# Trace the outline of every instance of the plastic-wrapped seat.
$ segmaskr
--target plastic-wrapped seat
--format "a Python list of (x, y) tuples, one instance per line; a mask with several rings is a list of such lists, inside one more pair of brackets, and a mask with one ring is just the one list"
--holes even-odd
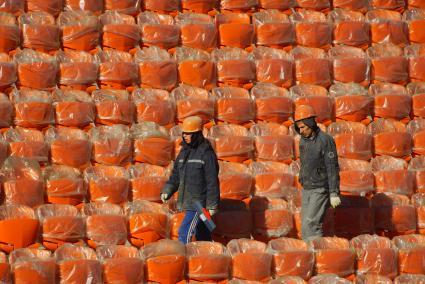
[(63, 7), (63, 1), (61, 0), (51, 0), (47, 1), (33, 0), (28, 0), (27, 3), (26, 7), (29, 12), (38, 12), (42, 11), (50, 14), (55, 17), (57, 17), (60, 12), (62, 11)]
[(198, 281), (220, 281), (227, 280), (230, 274), (229, 269), (231, 265), (231, 258), (226, 247), (221, 244), (216, 242), (197, 241), (195, 242), (191, 242), (186, 245), (187, 263), (187, 276), (189, 280)]
[(289, 21), (289, 17), (287, 15), (276, 10), (265, 10), (253, 14), (253, 21), (256, 33), (256, 42), (257, 46), (267, 46), (275, 48), (291, 48), (295, 41), (295, 32), (294, 25)]
[(85, 199), (86, 195), (86, 188), (82, 177), (80, 172), (76, 169), (71, 167), (60, 165), (53, 165), (48, 167), (44, 168), (43, 173), (45, 180), (46, 184), (46, 188), (47, 202), (55, 204), (67, 204), (77, 206), (81, 205)]
[(57, 82), (57, 78), (59, 67), (56, 58), (47, 54), (43, 53), (30, 49), (23, 49), (25, 50), (19, 51), (15, 54), (14, 58), (18, 65), (18, 85), (29, 88), (38, 89), (51, 89), (56, 86)]
[(170, 137), (166, 128), (153, 122), (146, 121), (138, 124), (133, 124), (130, 130), (132, 138), (134, 141), (134, 161), (136, 162), (147, 163), (160, 166), (167, 166), (174, 157), (174, 144)]
[(329, 18), (333, 21), (333, 44), (340, 44), (362, 48), (368, 47), (370, 42), (370, 37), (369, 33), (370, 29), (368, 23), (366, 23), (364, 15), (360, 12), (346, 10), (340, 9), (335, 9), (329, 14)]
[(374, 208), (375, 222), (375, 232), (379, 235), (385, 236), (391, 238), (395, 236), (415, 233), (417, 224), (416, 211), (414, 206), (410, 204), (410, 200), (407, 196), (398, 194), (388, 193), (376, 193), (372, 199), (372, 207)]
[(255, 10), (258, 4), (258, 0), (245, 0), (241, 1), (239, 0), (220, 0), (220, 10), (223, 12), (240, 12), (247, 13), (251, 12)]
[(129, 15), (133, 16), (137, 15), (141, 8), (142, 3), (141, 2), (143, 1), (137, 0), (128, 0), (122, 1), (106, 0), (104, 4), (105, 11), (115, 11), (120, 13)]
[(98, 18), (90, 11), (65, 11), (60, 14), (57, 20), (57, 23), (61, 30), (62, 34), (61, 36), (62, 40), (62, 44), (64, 49), (87, 51), (91, 51), (96, 48), (100, 41), (100, 30)]
[(182, 9), (183, 14), (184, 13), (196, 13), (209, 14), (214, 15), (218, 5), (218, 0), (180, 0)]
[(22, 31), (22, 46), (25, 48), (30, 48), (38, 51), (47, 52), (52, 52), (60, 48), (60, 29), (55, 23), (54, 17), (46, 12), (41, 11), (29, 12), (18, 17), (20, 27)]
[(55, 258), (51, 256), (51, 251), (26, 248), (22, 248), (14, 251), (10, 253), (9, 257), (9, 261), (11, 265), (14, 283), (56, 283), (56, 275), (57, 271)]
[(220, 187), (220, 197), (223, 199), (230, 199), (243, 200), (249, 197), (252, 189), (253, 181), (250, 170), (244, 164), (238, 163), (227, 162), (219, 161), (220, 169), (219, 173)]
[(294, 63), (292, 57), (282, 50), (259, 46), (260, 47), (255, 48), (252, 53), (255, 57), (256, 71), (256, 77), (258, 82), (267, 83), (271, 83), (277, 86), (282, 87), (288, 87), (292, 86), (294, 80), (293, 75)]
[(3, 203), (7, 205), (23, 205), (31, 207), (35, 207), (44, 203), (44, 183), (40, 167), (37, 161), (31, 159), (16, 157), (9, 157), (4, 162), (1, 169), (3, 176), (2, 180), (4, 199)]
[(140, 85), (143, 87), (172, 90), (177, 83), (178, 77), (177, 63), (170, 55), (167, 51), (154, 46), (148, 48), (144, 48), (136, 52), (135, 57), (135, 62), (139, 65)]
[(84, 177), (87, 184), (90, 196), (90, 201), (95, 202), (107, 202), (117, 204), (122, 204), (128, 201), (129, 185), (130, 187), (129, 174), (125, 168), (116, 166), (110, 166), (99, 165), (87, 168), (84, 172)]
[[(245, 239), (235, 239), (230, 241), (227, 245), (228, 250), (232, 257), (232, 274), (234, 278), (251, 281), (260, 281), (264, 282), (271, 279), (272, 255), (267, 252), (267, 245), (261, 242), (249, 239)], [(255, 269), (251, 268), (255, 267)]]
[(412, 113), (414, 117), (418, 117), (425, 118), (425, 83), (419, 82), (414, 82), (407, 85), (407, 89), (408, 93), (412, 96)]
[(4, 52), (7, 53), (14, 50), (19, 46), (20, 42), (20, 30), (18, 26), (15, 18), (13, 14), (10, 14), (0, 9), (0, 33), (2, 34), (2, 38), (0, 40), (0, 52)]
[(401, 12), (404, 10), (406, 2), (405, 0), (389, 0), (391, 1), (383, 0), (371, 0), (370, 3), (370, 5), (372, 9), (383, 9), (401, 11)]
[(51, 157), (51, 161), (56, 164), (60, 164), (82, 169), (83, 169), (90, 165), (90, 162), (92, 154), (92, 145), (86, 132), (82, 130), (69, 128), (59, 127), (61, 128), (50, 128), (46, 133), (46, 142), (50, 144)]
[(372, 283), (387, 284), (391, 284), (394, 282), (389, 278), (381, 275), (375, 274), (358, 274), (353, 281), (353, 283), (358, 284), (367, 284)]
[(333, 3), (334, 10), (336, 8), (340, 8), (348, 10), (356, 11), (360, 12), (365, 13), (369, 10), (369, 1), (367, 0), (334, 0)]
[(347, 195), (356, 195), (365, 196), (374, 191), (374, 175), (370, 163), (366, 161), (351, 159), (343, 159), (339, 158), (340, 174), (340, 190), (342, 194)]
[(65, 244), (57, 249), (54, 254), (56, 258), (59, 270), (60, 283), (66, 284), (81, 283), (102, 284), (102, 265), (97, 259), (95, 251), (88, 247), (77, 246), (70, 244)]
[(0, 249), (5, 252), (9, 253), (14, 250), (31, 246), (36, 242), (38, 235), (39, 222), (33, 210), (29, 207), (21, 205), (2, 205), (0, 208)]
[(414, 157), (409, 163), (409, 170), (413, 171), (415, 175), (415, 191), (421, 193), (425, 193), (425, 157), (423, 156), (417, 156), (419, 157)]
[(154, 242), (158, 244), (158, 240), (163, 239), (168, 237), (170, 232), (170, 213), (169, 209), (162, 205), (144, 200), (137, 200), (126, 204), (124, 209), (127, 216), (128, 217), (130, 241), (134, 246), (141, 247)]
[(410, 116), (412, 101), (412, 99), (410, 95), (404, 87), (399, 85), (387, 83), (382, 83), (378, 84), (373, 84), (369, 87), (369, 91), (370, 95), (374, 96), (374, 118), (390, 118), (394, 119), (399, 120), (405, 123), (410, 120)]
[[(178, 283), (184, 279), (186, 264), (186, 250), (184, 245), (180, 242), (176, 240), (161, 240), (145, 245), (141, 250), (142, 259), (145, 261), (145, 277), (148, 282), (154, 282), (167, 284)], [(167, 274), (163, 272), (167, 270)]]
[(425, 120), (421, 118), (417, 118), (415, 119), (410, 121), (407, 126), (407, 130), (410, 135), (411, 135), (413, 144), (412, 147), (412, 152), (415, 156), (417, 155), (421, 155), (425, 154)]
[[(311, 247), (305, 242), (301, 240), (293, 239), (284, 237), (269, 241), (268, 246), (268, 250), (273, 256), (273, 264), (272, 269), (274, 277), (291, 276), (298, 276), (305, 280), (309, 279), (313, 275), (314, 261), (314, 253)], [(296, 283), (298, 282), (276, 282), (279, 283)]]
[(243, 87), (249, 89), (253, 86), (253, 82), (255, 79), (256, 75), (254, 58), (253, 55), (241, 49), (232, 47), (225, 47), (223, 48), (214, 50), (211, 55), (213, 60), (217, 66), (217, 80), (219, 86), (227, 85), (239, 87)]
[(7, 128), (11, 126), (12, 125), (13, 117), (13, 108), (14, 110), (12, 103), (7, 95), (0, 93), (0, 128)]
[(66, 90), (60, 91), (58, 90), (53, 93), (54, 104), (55, 110), (56, 124), (67, 127), (76, 127), (83, 128), (94, 122), (95, 118), (95, 106), (93, 100), (88, 93), (83, 91), (73, 90)]
[(411, 82), (421, 82), (425, 81), (425, 68), (424, 70), (423, 66), (425, 63), (425, 43), (421, 44), (415, 44), (407, 46), (404, 50), (405, 55), (408, 60), (409, 78)]
[(274, 9), (276, 9), (282, 11), (286, 13), (289, 13), (290, 9), (295, 7), (296, 5), (296, 1), (294, 0), (259, 0), (258, 3), (259, 8), (263, 10)]
[(217, 47), (217, 41), (218, 33), (215, 25), (213, 19), (209, 15), (193, 13), (184, 13), (176, 16), (176, 25), (180, 28), (181, 44), (182, 46), (192, 48), (205, 50), (210, 51)]
[(421, 284), (424, 280), (425, 282), (425, 277), (424, 275), (416, 274), (402, 274), (398, 276), (397, 276), (394, 281), (395, 284)]
[(324, 50), (317, 48), (312, 48), (299, 46), (293, 49), (292, 49), (290, 54), (294, 57), (295, 63), (295, 78), (297, 84), (312, 84), (319, 85), (325, 87), (330, 87), (332, 80), (331, 76), (332, 66), (331, 62), (326, 54)]
[(103, 281), (108, 284), (117, 283), (128, 284), (139, 283), (143, 283), (144, 277), (144, 263), (140, 257), (139, 251), (135, 247), (120, 245), (104, 245), (96, 248), (98, 259), (102, 262), (103, 270)]
[(130, 167), (129, 170), (131, 184), (132, 196), (132, 200), (145, 200), (153, 202), (160, 202), (160, 193), (162, 188), (168, 180), (168, 177), (170, 173), (170, 167), (166, 168), (160, 166), (142, 163), (140, 164), (136, 164)]
[(211, 90), (216, 84), (216, 68), (215, 63), (210, 60), (210, 54), (207, 52), (202, 50), (185, 47), (178, 47), (176, 50), (175, 57), (178, 63), (178, 67), (179, 81), (184, 84), (187, 84), (192, 86), (206, 89)]
[(403, 19), (407, 22), (409, 35), (409, 40), (411, 44), (416, 43), (425, 43), (425, 35), (424, 31), (425, 27), (425, 12), (421, 9), (410, 9), (405, 12), (403, 16)]
[(101, 14), (103, 12), (104, 4), (102, 0), (65, 0), (64, 3), (64, 10), (67, 11), (89, 11), (96, 15), (97, 16)]
[(180, 28), (176, 25), (173, 17), (169, 15), (159, 14), (154, 12), (146, 11), (139, 14), (137, 18), (137, 22), (141, 30), (141, 38), (143, 46), (156, 46), (167, 50), (175, 48), (178, 45), (180, 37)]
[(226, 124), (224, 125), (218, 125), (211, 127), (208, 136), (212, 139), (218, 159), (226, 161), (235, 162), (243, 162), (253, 158), (254, 150), (254, 139), (246, 128), (242, 126), (233, 124)]
[(411, 235), (399, 236), (394, 237), (392, 241), (397, 246), (399, 253), (399, 270), (400, 274), (425, 274), (425, 236), (416, 234)]
[(242, 125), (247, 126), (255, 119), (255, 106), (254, 101), (250, 94), (247, 90), (243, 88), (227, 86), (213, 88), (212, 93), (215, 99), (216, 107), (216, 117), (219, 123), (230, 123)]
[(424, 3), (420, 0), (407, 0), (406, 3), (407, 1), (407, 6), (409, 9), (416, 8), (423, 8), (421, 9), (425, 8), (425, 3)]
[(42, 226), (42, 242), (43, 246), (52, 251), (54, 251), (59, 247), (65, 243), (79, 243), (81, 244), (85, 236), (85, 228), (84, 221), (77, 208), (71, 205), (61, 204), (46, 204), (36, 208), (36, 214)]
[(9, 144), (10, 152), (10, 156), (22, 157), (35, 160), (41, 163), (47, 163), (49, 158), (49, 150), (45, 141), (44, 135), (41, 131), (33, 129), (29, 129), (17, 127), (18, 128), (9, 128), (4, 134), (6, 140)]
[(418, 231), (421, 235), (425, 233), (425, 193), (417, 193), (412, 196), (412, 204), (415, 206), (417, 215), (417, 225)]
[(368, 129), (369, 133), (373, 135), (373, 139), (374, 155), (387, 155), (399, 158), (405, 158), (407, 161), (410, 157), (412, 150), (412, 140), (411, 136), (407, 131), (406, 126), (402, 122), (391, 119), (379, 119), (369, 124)]
[(142, 7), (144, 10), (151, 11), (163, 14), (170, 14), (172, 15), (177, 14), (180, 9), (179, 2), (178, 0), (145, 0)]
[(170, 94), (166, 90), (150, 89), (146, 89), (136, 89), (132, 94), (132, 99), (136, 106), (136, 112), (137, 122), (149, 121), (154, 122), (160, 125), (165, 127), (170, 128), (174, 125), (174, 121), (176, 113), (174, 100), (171, 99)]
[(86, 230), (87, 242), (90, 247), (95, 248), (102, 245), (122, 245), (126, 243), (128, 234), (127, 231), (127, 220), (121, 207), (118, 205), (105, 202), (94, 202), (90, 203), (85, 203), (82, 208), (82, 213), (86, 218)]
[(134, 105), (132, 101), (130, 101), (130, 96), (128, 92), (124, 90), (112, 90), (95, 90), (92, 95), (93, 99), (95, 103), (97, 114), (96, 118), (96, 122), (107, 125), (122, 124), (129, 124), (133, 123), (134, 119), (134, 113), (135, 109)]
[(399, 46), (403, 47), (408, 44), (408, 30), (406, 22), (402, 21), (402, 17), (400, 13), (396, 11), (386, 10), (380, 9), (376, 9), (370, 11), (366, 13), (366, 20), (370, 23), (371, 31), (371, 39), (373, 44), (386, 43), (392, 43)]
[(335, 274), (330, 273), (326, 273), (324, 274), (318, 274), (310, 279), (308, 283), (311, 284), (320, 284), (324, 283), (333, 284), (348, 284), (352, 283), (351, 281), (344, 278), (342, 278)]
[(329, 56), (332, 60), (333, 68), (333, 76), (334, 82), (347, 83), (358, 83), (364, 86), (368, 86), (370, 81), (369, 77), (370, 73), (370, 63), (365, 53), (362, 49), (354, 47), (340, 45), (332, 48), (329, 52)]
[(0, 281), (4, 282), (2, 283), (8, 284), (12, 283), (12, 278), (11, 272), (10, 265), (7, 261), (7, 258), (5, 253), (4, 252), (0, 252)]
[(24, 0), (17, 0), (19, 1), (11, 0), (5, 0), (4, 3), (0, 9), (0, 12), (4, 12), (11, 13), (15, 15), (19, 15), (25, 12), (25, 6), (26, 4)]
[(298, 45), (315, 48), (321, 48), (326, 50), (330, 48), (332, 43), (332, 27), (325, 14), (317, 11), (301, 9), (295, 13), (290, 16), (292, 21), (295, 25), (296, 37), (296, 42)]
[(12, 61), (10, 57), (6, 54), (4, 53), (0, 53), (0, 91), (3, 91), (8, 92), (11, 90), (12, 86), (17, 80), (17, 67), (16, 63)]
[(4, 160), (9, 156), (8, 151), (9, 153), (9, 146), (5, 139), (1, 136), (0, 137), (0, 164), (3, 164)]

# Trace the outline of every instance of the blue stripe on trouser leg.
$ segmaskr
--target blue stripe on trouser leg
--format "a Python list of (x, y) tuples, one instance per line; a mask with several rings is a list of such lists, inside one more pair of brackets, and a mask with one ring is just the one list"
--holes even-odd
[(203, 222), (199, 220), (198, 212), (189, 210), (185, 212), (185, 216), (179, 228), (179, 239), (182, 243), (186, 244), (192, 240), (193, 235), (195, 235), (196, 240), (201, 241), (212, 241), (211, 234)]

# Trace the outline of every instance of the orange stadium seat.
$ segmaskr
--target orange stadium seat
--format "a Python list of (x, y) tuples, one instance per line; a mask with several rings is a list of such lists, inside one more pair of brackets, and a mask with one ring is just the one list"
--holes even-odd
[(407, 85), (407, 89), (408, 93), (412, 96), (412, 114), (414, 117), (418, 117), (425, 118), (425, 105), (424, 101), (425, 95), (425, 83), (419, 82), (412, 82)]
[(22, 157), (35, 160), (41, 163), (47, 163), (49, 158), (49, 151), (43, 134), (41, 131), (33, 129), (29, 129), (17, 127), (18, 128), (9, 128), (4, 134), (6, 140), (9, 144), (10, 150), (10, 156)]
[(386, 10), (380, 9), (370, 10), (370, 11), (366, 13), (366, 20), (370, 23), (371, 31), (371, 39), (373, 44), (386, 43), (391, 43), (403, 47), (408, 44), (408, 30), (406, 22), (402, 21), (402, 18), (400, 13), (396, 11)]
[(425, 236), (416, 234), (411, 235), (397, 236), (393, 238), (393, 242), (399, 250), (399, 270), (400, 274), (425, 274), (424, 255), (425, 257)]
[(244, 12), (248, 13), (254, 11), (256, 8), (258, 0), (220, 0), (220, 10), (223, 12)]
[(333, 21), (333, 44), (340, 44), (362, 48), (368, 47), (370, 43), (370, 34), (369, 36), (370, 29), (369, 24), (365, 21), (365, 17), (361, 12), (339, 9), (335, 9), (329, 14), (329, 18)]
[(409, 78), (411, 82), (421, 82), (425, 81), (425, 71), (423, 67), (422, 67), (425, 62), (425, 44), (415, 44), (413, 45), (407, 46), (404, 50), (405, 56), (407, 57), (409, 66), (408, 68), (409, 70)]
[(403, 19), (407, 22), (409, 35), (409, 40), (411, 44), (416, 43), (425, 43), (425, 35), (424, 31), (425, 27), (425, 13), (423, 10), (419, 9), (410, 9), (405, 12), (403, 16)]
[(26, 4), (24, 0), (16, 0), (18, 1), (10, 0), (5, 0), (4, 3), (0, 9), (1, 12), (5, 12), (14, 14), (15, 15), (19, 15), (25, 12)]
[(11, 283), (12, 279), (11, 278), (11, 270), (10, 265), (7, 261), (7, 258), (5, 253), (4, 252), (0, 252), (0, 281), (2, 281), (5, 283)]
[(264, 10), (271, 9), (276, 9), (284, 12), (288, 12), (290, 9), (295, 7), (296, 3), (296, 1), (294, 0), (259, 0), (258, 2), (259, 8)]
[(374, 185), (374, 173), (372, 172), (372, 168), (369, 162), (360, 160), (339, 158), (340, 174), (340, 190), (343, 195), (358, 195), (363, 196), (367, 195), (375, 190)]
[(103, 12), (104, 4), (102, 0), (65, 0), (64, 3), (64, 7), (65, 11), (71, 10), (72, 11), (89, 11), (95, 14), (95, 15), (99, 15)]
[(7, 53), (14, 50), (19, 46), (20, 42), (20, 30), (17, 24), (16, 18), (11, 14), (1, 11), (0, 7), (0, 32), (2, 36), (0, 40), (0, 52), (4, 52)]
[(370, 76), (370, 63), (367, 57), (365, 52), (359, 48), (341, 45), (332, 48), (329, 52), (330, 59), (332, 60), (333, 70), (333, 76), (334, 82), (347, 83), (358, 83), (364, 86), (368, 86), (370, 81), (369, 74)]
[(114, 49), (128, 52), (133, 53), (141, 40), (140, 29), (136, 24), (135, 20), (132, 16), (120, 13), (116, 11), (108, 11), (99, 17), (102, 27), (102, 43), (104, 48)]
[(138, 14), (140, 12), (142, 4), (140, 0), (129, 0), (121, 1), (109, 0), (105, 0), (104, 3), (104, 7), (105, 11), (110, 11), (108, 10), (116, 11), (120, 13), (126, 14), (134, 16)]
[(207, 15), (202, 14), (190, 13), (184, 13), (176, 16), (176, 25), (180, 28), (181, 44), (184, 47), (194, 48), (203, 50), (210, 51), (217, 47), (217, 41), (218, 33), (213, 18)]
[(412, 151), (413, 155), (424, 155), (425, 153), (425, 120), (421, 118), (417, 118), (415, 119), (410, 121), (407, 126), (407, 130), (410, 134), (412, 138), (413, 145), (412, 146)]
[(412, 101), (411, 97), (403, 86), (394, 84), (386, 83), (382, 83), (378, 84), (373, 84), (369, 87), (369, 91), (370, 95), (374, 96), (374, 118), (390, 118), (399, 120), (405, 123), (409, 121), (411, 109)]
[(56, 124), (59, 125), (69, 127), (84, 127), (94, 122), (95, 118), (95, 106), (93, 101), (89, 94), (83, 91), (73, 90), (69, 90), (59, 91), (59, 90), (53, 93), (55, 110)]
[(370, 3), (372, 9), (383, 9), (392, 10), (403, 11), (405, 6), (405, 0), (389, 0), (391, 1), (385, 0), (371, 0)]
[(0, 138), (0, 163), (3, 164), (4, 160), (8, 157), (9, 147), (8, 143), (5, 140), (1, 135)]
[(348, 10), (358, 11), (364, 13), (368, 11), (369, 7), (369, 1), (367, 0), (334, 0), (333, 3), (333, 7), (336, 8), (342, 8)]
[(417, 225), (418, 231), (420, 234), (424, 234), (425, 230), (425, 193), (417, 193), (412, 196), (412, 204), (415, 206), (417, 215)]
[(132, 200), (145, 200), (153, 202), (160, 202), (160, 194), (161, 190), (167, 181), (170, 173), (170, 168), (165, 168), (160, 166), (143, 163), (139, 163), (141, 164), (136, 164), (130, 167), (129, 170), (131, 184), (132, 196)]
[(12, 104), (7, 95), (0, 93), (0, 129), (3, 128), (7, 128), (11, 126), (12, 125), (13, 117), (12, 117), (14, 109)]
[(181, 0), (182, 11), (185, 13), (193, 13), (214, 14), (217, 7), (218, 1), (216, 0)]
[(294, 57), (295, 63), (295, 78), (297, 84), (314, 84), (319, 85), (325, 87), (330, 87), (332, 80), (331, 75), (332, 67), (332, 63), (329, 59), (325, 52), (321, 49), (317, 48), (311, 48), (299, 46), (293, 49), (292, 49), (290, 54)]
[(135, 108), (133, 102), (129, 98), (130, 96), (128, 92), (124, 90), (110, 89), (105, 90), (96, 90), (92, 93), (92, 97), (95, 103), (97, 115), (96, 118), (96, 122), (107, 125), (122, 124), (131, 124), (134, 120), (134, 114)]
[(249, 197), (251, 193), (253, 184), (253, 180), (250, 172), (247, 166), (241, 163), (237, 163), (229, 162), (219, 161), (219, 166), (220, 196), (223, 199), (230, 199), (243, 200)]
[(290, 48), (295, 42), (295, 30), (294, 25), (290, 22), (289, 18), (286, 14), (279, 12), (275, 10), (265, 10), (258, 12), (253, 15), (253, 22), (256, 34), (256, 45), (267, 46), (277, 48), (283, 47), (285, 49)]
[(63, 1), (61, 0), (51, 0), (47, 1), (39, 0), (27, 0), (27, 9), (29, 12), (33, 12), (33, 11), (37, 12), (41, 11), (46, 12), (54, 16), (55, 17), (57, 17), (60, 12), (62, 11), (63, 7)]
[(420, 193), (425, 192), (425, 157), (421, 156), (417, 156), (419, 157), (414, 157), (409, 163), (409, 170), (413, 171), (413, 172), (415, 176), (415, 192), (416, 192)]
[(57, 272), (55, 258), (51, 256), (51, 251), (33, 249), (27, 248), (22, 248), (14, 251), (10, 253), (9, 258), (12, 270), (13, 279), (15, 283), (55, 283), (56, 279), (56, 274)]
[(152, 11), (164, 14), (176, 14), (179, 10), (179, 1), (177, 0), (145, 0), (144, 3), (143, 7), (145, 10)]
[[(326, 50), (330, 48), (332, 43), (332, 27), (330, 23), (327, 19), (325, 14), (317, 11), (301, 9), (295, 13), (290, 16), (292, 21), (295, 25), (296, 37), (296, 42), (298, 45), (315, 48), (322, 48)], [(316, 3), (319, 1), (311, 1)], [(324, 1), (328, 3), (330, 2)]]

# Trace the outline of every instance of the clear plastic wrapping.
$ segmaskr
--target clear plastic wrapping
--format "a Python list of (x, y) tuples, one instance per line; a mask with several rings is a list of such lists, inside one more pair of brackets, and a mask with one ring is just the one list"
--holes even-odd
[(258, 0), (220, 0), (220, 7), (221, 9), (230, 11), (235, 12), (248, 12), (254, 10), (258, 4)]
[(406, 122), (410, 119), (410, 115), (412, 102), (412, 98), (408, 93), (405, 87), (399, 85), (387, 83), (381, 83), (379, 84), (372, 84), (369, 89), (369, 93), (374, 96), (375, 103), (374, 104), (374, 116), (380, 118), (378, 117), (387, 118), (392, 118)]
[(242, 88), (226, 86), (227, 87), (218, 87), (213, 89), (212, 93), (216, 101), (216, 117), (219, 121), (224, 122), (238, 124), (244, 124), (249, 122), (255, 119), (255, 106), (254, 101), (247, 90)]
[(220, 186), (220, 194), (221, 198), (242, 200), (250, 196), (253, 184), (253, 180), (250, 171), (247, 166), (240, 163), (227, 162), (219, 161), (219, 166), (220, 170), (219, 174)]
[(365, 196), (366, 194), (374, 191), (374, 173), (372, 172), (372, 168), (369, 162), (361, 160), (339, 158), (340, 174), (340, 191), (346, 194), (351, 195), (356, 195)]
[(14, 282), (21, 283), (26, 283), (35, 281), (38, 282), (50, 283), (54, 283), (56, 279), (56, 267), (55, 258), (51, 256), (50, 252), (46, 250), (40, 250), (28, 248), (20, 248), (10, 253), (9, 258), (12, 270)]
[(265, 10), (253, 14), (253, 21), (256, 32), (257, 45), (268, 46), (277, 48), (291, 46), (295, 41), (295, 30), (293, 24), (289, 21), (289, 17), (287, 15), (276, 10)]
[(392, 43), (403, 47), (408, 44), (408, 31), (406, 22), (402, 21), (402, 18), (400, 13), (396, 11), (386, 10), (380, 9), (376, 9), (370, 11), (366, 13), (366, 20), (370, 23), (371, 31), (371, 37), (372, 43)]
[(104, 4), (102, 0), (65, 0), (64, 2), (65, 6), (65, 8), (64, 6), (65, 11), (90, 11), (96, 15), (98, 15), (102, 13)]
[(87, 92), (75, 90), (69, 90), (59, 91), (59, 90), (53, 93), (53, 98), (55, 102), (53, 104), (55, 108), (56, 118), (56, 123), (63, 126), (72, 127), (84, 127), (94, 122), (95, 118), (95, 106), (93, 100)]
[(4, 128), (8, 127), (12, 125), (13, 118), (12, 117), (14, 109), (12, 104), (8, 97), (4, 94), (0, 92), (0, 128)]
[(412, 204), (416, 207), (417, 217), (417, 222), (418, 232), (422, 234), (425, 232), (425, 193), (415, 193), (412, 197)]
[(29, 13), (30, 12), (37, 12), (42, 11), (50, 14), (54, 16), (55, 17), (57, 17), (60, 12), (62, 11), (63, 7), (63, 1), (61, 0), (51, 0), (47, 1), (35, 0), (28, 0), (27, 3), (26, 7)]
[(323, 283), (332, 284), (347, 284), (352, 283), (351, 281), (344, 278), (342, 278), (335, 274), (329, 273), (325, 273), (327, 274), (321, 274), (314, 276), (309, 280), (309, 284), (325, 284)]
[(425, 253), (425, 236), (417, 234), (410, 234), (412, 235), (397, 236), (393, 238), (393, 242), (399, 249), (399, 274), (425, 274), (425, 267), (423, 261)]
[[(2, 8), (0, 8), (0, 31), (2, 35), (2, 39), (0, 42), (0, 52), (4, 52), (7, 53), (14, 50), (19, 46), (20, 42), (20, 30), (15, 19), (14, 15), (10, 14), (6, 12), (2, 11)], [(15, 1), (18, 2), (20, 1)]]
[(121, 124), (131, 124), (134, 120), (134, 116), (135, 108), (133, 103), (130, 99), (130, 96), (128, 92), (124, 90), (97, 90), (92, 93), (92, 96), (96, 106), (97, 115), (96, 118), (97, 122), (108, 125)]
[[(254, 26), (250, 22), (244, 23), (240, 21), (237, 17), (231, 15), (225, 14), (218, 14), (216, 17), (219, 35), (219, 45), (222, 47), (247, 48), (250, 48), (253, 43), (255, 39), (255, 35)], [(234, 37), (235, 33), (239, 35), (238, 37)]]
[(132, 200), (145, 200), (155, 202), (160, 202), (160, 194), (163, 187), (168, 180), (168, 177), (170, 173), (170, 166), (166, 168), (160, 166), (142, 163), (134, 165), (129, 168), (129, 172), (130, 176), (132, 193)]
[(184, 13), (188, 12), (195, 13), (212, 14), (213, 16), (218, 5), (218, 0), (182, 0), (180, 1), (181, 3), (182, 9)]
[(144, 3), (144, 9), (150, 11), (152, 11), (164, 14), (176, 14), (179, 9), (179, 1), (177, 0), (145, 0)]
[(370, 28), (368, 23), (366, 23), (364, 15), (360, 12), (340, 9), (334, 9), (329, 15), (329, 17), (333, 22), (334, 27), (333, 32), (333, 44), (342, 44), (350, 46), (354, 46), (364, 48), (368, 47), (370, 40)]
[(23, 0), (17, 0), (19, 1), (13, 0), (3, 0), (0, 8), (0, 12), (5, 12), (10, 13), (15, 15), (19, 15), (25, 12), (25, 1)]
[(286, 11), (296, 6), (296, 1), (294, 0), (259, 0), (258, 2), (259, 8), (264, 9), (275, 9), (283, 11)]
[[(2, 90), (6, 90), (12, 86), (17, 80), (17, 68), (16, 63), (15, 63), (11, 60), (7, 54), (0, 53), (0, 91)], [(0, 26), (0, 33), (1, 31), (1, 24)]]
[(4, 160), (9, 156), (9, 145), (6, 141), (1, 135), (0, 137), (0, 164), (3, 164)]
[(118, 0), (106, 0), (105, 2), (104, 0), (104, 5), (105, 11), (112, 10), (112, 11), (116, 11), (120, 13), (126, 14), (134, 16), (137, 15), (141, 8), (142, 2), (143, 1), (137, 0), (124, 0), (126, 1)]
[(419, 82), (412, 82), (407, 85), (407, 89), (410, 95), (411, 93), (412, 97), (412, 113), (414, 117), (425, 117), (424, 99), (425, 97), (425, 83)]
[(369, 84), (370, 64), (365, 52), (359, 48), (348, 46), (336, 46), (329, 51), (329, 55), (333, 61), (333, 73), (335, 82), (348, 83), (358, 83), (366, 86)]
[(200, 49), (208, 51), (212, 51), (217, 45), (217, 41), (218, 33), (212, 17), (208, 15), (203, 14), (189, 13), (184, 13), (176, 16), (176, 24), (179, 26), (181, 35), (181, 45), (187, 47)]
[(49, 158), (49, 150), (45, 141), (43, 133), (39, 130), (29, 129), (17, 127), (18, 128), (9, 128), (4, 134), (6, 140), (9, 144), (10, 150), (10, 155), (13, 156), (22, 157), (26, 158), (33, 159), (41, 163), (47, 163)]
[(175, 48), (179, 43), (180, 35), (180, 31), (179, 27), (175, 23), (173, 17), (169, 15), (159, 14), (150, 11), (146, 11), (139, 14), (137, 18), (138, 25), (140, 26), (142, 38), (141, 38), (144, 46), (156, 46), (164, 49), (168, 49)]
[(417, 156), (410, 160), (409, 165), (409, 170), (413, 171), (415, 175), (415, 191), (420, 193), (425, 192), (425, 157), (421, 156)]
[(425, 120), (421, 118), (416, 118), (408, 123), (407, 128), (407, 130), (410, 134), (413, 140), (412, 151), (414, 154), (419, 155), (425, 154)]
[(405, 2), (407, 1), (401, 0), (389, 0), (391, 1), (385, 0), (371, 0), (370, 2), (371, 8), (376, 9), (385, 9), (390, 10), (403, 11), (405, 7)]
[(410, 43), (412, 44), (417, 43), (425, 43), (425, 35), (423, 31), (425, 27), (425, 14), (423, 10), (421, 9), (411, 9), (406, 11), (403, 15), (403, 19), (407, 22), (409, 35), (408, 33)]
[[(425, 71), (423, 67), (423, 65), (425, 61), (425, 44), (413, 44), (415, 45), (410, 45), (405, 48), (404, 51), (405, 55), (408, 59), (409, 68), (409, 78), (411, 82), (423, 82), (425, 79)], [(425, 15), (424, 18), (425, 20)]]

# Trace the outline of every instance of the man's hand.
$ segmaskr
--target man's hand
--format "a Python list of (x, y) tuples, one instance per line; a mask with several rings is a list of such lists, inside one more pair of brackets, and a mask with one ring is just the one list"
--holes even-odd
[(208, 211), (210, 215), (211, 216), (215, 215), (218, 211), (218, 209), (208, 209)]
[(337, 197), (330, 197), (330, 202), (332, 207), (335, 208), (341, 204), (341, 200), (340, 197), (336, 196)]
[(165, 193), (161, 193), (160, 197), (162, 202), (165, 203), (167, 203), (167, 200), (170, 198), (169, 194)]

